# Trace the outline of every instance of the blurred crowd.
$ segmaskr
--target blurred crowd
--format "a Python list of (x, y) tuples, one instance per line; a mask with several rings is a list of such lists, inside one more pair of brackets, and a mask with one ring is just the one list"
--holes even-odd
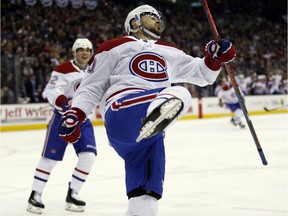
[[(93, 41), (95, 51), (99, 44), (108, 39), (125, 35), (123, 23), (127, 13), (139, 4), (135, 1), (109, 1), (110, 6), (113, 10), (114, 14), (109, 11), (102, 2), (98, 0), (98, 5), (93, 11), (83, 7), (75, 10), (71, 7), (61, 8), (55, 5), (45, 7), (39, 2), (32, 6), (27, 5), (24, 1), (19, 0), (14, 2), (7, 1), (1, 2), (1, 104), (44, 102), (41, 94), (47, 82), (54, 67), (64, 61), (72, 58), (71, 46), (77, 37), (86, 37)], [(240, 87), (246, 95), (281, 94), (288, 94), (287, 71), (287, 1), (280, 0), (276, 1), (257, 1), (237, 0), (233, 1), (217, 0), (211, 2), (210, 8), (220, 35), (232, 41), (237, 51), (237, 58), (230, 65)], [(166, 27), (161, 40), (169, 42), (193, 56), (205, 56), (205, 44), (214, 38), (202, 8), (197, 4), (176, 4), (160, 1), (151, 1), (151, 5), (160, 10), (164, 16)], [(185, 84), (193, 96), (215, 96), (217, 87), (228, 77), (224, 71), (214, 85), (203, 88)]]

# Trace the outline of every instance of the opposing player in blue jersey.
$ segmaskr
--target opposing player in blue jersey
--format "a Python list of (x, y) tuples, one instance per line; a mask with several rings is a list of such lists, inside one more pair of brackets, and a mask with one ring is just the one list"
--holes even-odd
[(148, 5), (142, 5), (131, 11), (126, 18), (124, 26), (128, 35), (120, 38), (110, 40), (103, 43), (92, 58), (88, 70), (91, 74), (84, 78), (73, 99), (72, 107), (64, 113), (59, 125), (59, 135), (65, 140), (76, 139), (83, 136), (79, 130), (85, 118), (98, 103), (100, 107), (101, 113), (104, 119), (107, 135), (111, 145), (125, 162), (126, 192), (129, 200), (126, 216), (153, 216), (157, 215), (158, 206), (157, 201), (162, 197), (165, 169), (164, 130), (179, 117), (187, 112), (191, 103), (191, 96), (186, 88), (179, 86), (172, 86), (172, 84), (186, 82), (202, 86), (213, 84), (220, 72), (222, 62), (226, 63), (232, 61), (237, 53), (229, 40), (221, 39), (221, 46), (214, 41), (207, 43), (207, 52), (204, 58), (190, 56), (173, 46), (159, 40), (164, 28), (164, 23), (160, 13), (154, 8)]
[(46, 86), (43, 92), (43, 97), (47, 99), (50, 104), (54, 107), (54, 113), (48, 125), (46, 137), (41, 157), (35, 171), (31, 194), (29, 198), (27, 210), (33, 213), (41, 214), (45, 206), (44, 205), (41, 198), (43, 190), (49, 178), (51, 172), (58, 161), (62, 161), (68, 143), (72, 144), (78, 157), (78, 161), (73, 171), (66, 198), (66, 210), (80, 212), (84, 211), (85, 202), (80, 199), (78, 194), (86, 180), (95, 160), (96, 150), (96, 145), (94, 135), (93, 127), (89, 119), (86, 119), (83, 123), (80, 128), (82, 135), (77, 141), (68, 139), (64, 141), (59, 137), (57, 126), (62, 114), (69, 109), (73, 97), (76, 90), (79, 86), (83, 78), (86, 74), (85, 70), (89, 60), (93, 53), (93, 47), (91, 42), (86, 38), (79, 38), (73, 43), (72, 50), (74, 56), (73, 60), (67, 61), (56, 67), (53, 71), (49, 82)]

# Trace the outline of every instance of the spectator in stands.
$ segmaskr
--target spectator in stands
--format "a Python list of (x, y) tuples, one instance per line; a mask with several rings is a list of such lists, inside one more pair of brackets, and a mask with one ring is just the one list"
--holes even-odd
[(29, 102), (32, 103), (38, 102), (37, 101), (36, 99), (37, 95), (37, 90), (36, 92), (38, 85), (37, 87), (36, 76), (33, 74), (29, 76), (25, 84), (25, 88), (27, 96), (30, 98)]
[(244, 95), (246, 95), (250, 94), (250, 90), (251, 91), (250, 87), (252, 83), (252, 78), (249, 76), (244, 77), (244, 76), (245, 75), (241, 74), (235, 77), (239, 87), (242, 91)]
[(1, 104), (11, 104), (15, 103), (14, 100), (14, 95), (13, 91), (6, 86), (2, 86), (1, 91)]
[[(7, 71), (14, 67), (13, 56), (18, 55), (28, 56), (34, 63), (38, 58), (42, 65), (46, 64), (51, 65), (35, 74), (37, 81), (46, 80), (45, 77), (55, 65), (62, 63), (64, 59), (69, 59), (69, 46), (77, 35), (84, 35), (94, 39), (93, 43), (97, 45), (107, 39), (123, 35), (124, 29), (118, 23), (110, 12), (100, 4), (95, 10), (88, 10), (83, 7), (77, 10), (77, 16), (69, 16), (74, 9), (69, 7), (63, 9), (54, 4), (50, 7), (43, 7), (39, 2), (32, 6), (27, 6), (25, 1), (17, 1), (13, 4), (8, 1), (3, 1), (1, 5), (2, 10), (1, 19), (1, 57), (1, 66)], [(215, 21), (221, 23), (221, 36), (234, 39), (233, 43), (238, 50), (237, 61), (230, 65), (234, 72), (241, 71), (245, 78), (256, 74), (266, 73), (268, 79), (275, 74), (275, 68), (282, 70), (286, 75), (287, 71), (287, 20), (283, 19), (283, 15), (287, 14), (286, 10), (287, 1), (279, 1), (257, 1), (241, 0), (237, 1), (214, 1), (211, 7), (216, 7), (214, 14)], [(167, 41), (174, 44), (188, 54), (195, 56), (204, 56), (204, 47), (199, 46), (197, 41), (205, 41), (210, 38), (211, 32), (206, 18), (201, 7), (179, 7), (175, 4), (158, 1), (159, 9), (167, 14), (166, 30), (162, 38)], [(134, 7), (133, 2), (127, 1), (123, 4), (118, 4), (110, 0), (114, 10), (119, 14), (124, 14)], [(55, 17), (55, 13), (65, 18), (65, 22)], [(192, 14), (191, 19), (187, 19), (183, 14)], [(213, 95), (213, 91), (204, 91), (208, 93)], [(51, 56), (57, 56), (57, 59), (51, 59)], [(90, 26), (96, 27), (91, 30)], [(252, 15), (251, 10), (255, 11)], [(210, 86), (205, 88), (214, 88)]]
[(267, 80), (266, 75), (258, 75), (257, 78), (256, 82), (253, 83), (251, 87), (252, 89), (252, 94), (255, 95), (262, 95), (267, 94)]

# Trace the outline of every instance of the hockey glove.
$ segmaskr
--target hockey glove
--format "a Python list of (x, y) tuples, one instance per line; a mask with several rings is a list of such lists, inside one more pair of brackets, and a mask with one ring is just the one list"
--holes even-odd
[(81, 124), (85, 119), (85, 113), (81, 110), (77, 108), (71, 108), (71, 109), (65, 112), (62, 116), (58, 124), (58, 132), (60, 137), (65, 141), (72, 144), (78, 141), (81, 136), (81, 132), (80, 128)]
[(230, 41), (226, 39), (221, 39), (219, 43), (218, 43), (214, 40), (210, 41), (206, 46), (205, 49), (206, 53), (212, 57), (214, 59), (223, 63), (228, 63), (234, 60), (234, 59), (236, 55), (236, 51), (234, 47)]
[(68, 97), (70, 98), (65, 97), (67, 96), (61, 95), (56, 99), (55, 106), (56, 104), (55, 108), (60, 112), (58, 113), (62, 114), (68, 110), (71, 106), (72, 102), (72, 98)]

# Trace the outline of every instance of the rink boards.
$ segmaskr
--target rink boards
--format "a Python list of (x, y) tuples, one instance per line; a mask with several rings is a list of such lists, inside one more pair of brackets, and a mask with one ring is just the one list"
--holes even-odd
[[(31, 104), (24, 104), (2, 105), (0, 109), (1, 117), (1, 124), (0, 131), (2, 132), (6, 131), (27, 130), (44, 129), (53, 114), (53, 108), (47, 103), (35, 103)], [(268, 95), (263, 96), (246, 96), (245, 101), (246, 107), (250, 115), (279, 113), (287, 113), (287, 95)], [(217, 97), (205, 97), (201, 99), (197, 98), (193, 98), (189, 111), (186, 115), (181, 118), (181, 120), (188, 119), (213, 118), (227, 116), (231, 115), (230, 111), (227, 108), (219, 107)], [(93, 125), (103, 125), (103, 121), (100, 114), (98, 106), (93, 111), (90, 116)], [(272, 111), (264, 111), (265, 107), (269, 109), (277, 109)]]

